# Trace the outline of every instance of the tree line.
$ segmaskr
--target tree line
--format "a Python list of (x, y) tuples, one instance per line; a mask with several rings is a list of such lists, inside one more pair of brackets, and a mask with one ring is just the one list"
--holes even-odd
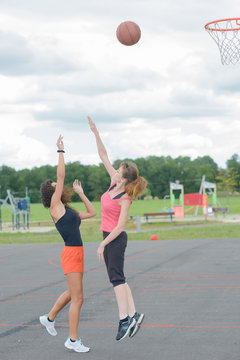
[[(169, 193), (169, 182), (174, 182), (177, 180), (184, 185), (184, 189), (185, 193), (199, 192), (202, 176), (206, 175), (206, 181), (217, 183), (218, 190), (233, 192), (240, 192), (240, 155), (234, 154), (226, 163), (226, 169), (221, 169), (213, 159), (209, 156), (199, 157), (193, 160), (187, 156), (180, 156), (176, 158), (169, 156), (149, 156), (145, 158), (129, 159), (116, 160), (112, 165), (117, 169), (122, 161), (134, 161), (138, 167), (140, 175), (146, 178), (148, 182), (147, 195), (154, 197), (162, 198)], [(16, 170), (3, 164), (0, 168), (0, 187), (1, 191), (0, 196), (2, 199), (6, 197), (6, 190), (9, 188), (16, 197), (24, 197), (26, 186), (28, 189), (28, 194), (32, 203), (38, 203), (41, 201), (40, 194), (40, 184), (45, 180), (49, 178), (56, 180), (57, 166), (46, 165), (29, 169)], [(95, 165), (84, 165), (79, 162), (66, 163), (66, 168), (65, 185), (71, 186), (76, 177), (81, 181), (84, 191), (91, 201), (99, 201), (102, 194), (109, 187), (109, 177), (103, 164)], [(73, 201), (78, 201), (78, 197), (74, 194)]]

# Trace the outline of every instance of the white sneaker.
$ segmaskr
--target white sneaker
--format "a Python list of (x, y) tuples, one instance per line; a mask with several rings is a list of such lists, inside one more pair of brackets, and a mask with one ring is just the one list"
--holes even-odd
[(87, 347), (83, 345), (80, 338), (74, 342), (71, 341), (69, 337), (68, 338), (64, 345), (65, 345), (66, 348), (73, 350), (77, 352), (89, 352), (90, 348)]
[(39, 317), (40, 322), (44, 327), (45, 325), (46, 329), (50, 335), (55, 336), (57, 335), (57, 331), (55, 329), (54, 324), (55, 326), (55, 321), (51, 322), (48, 319), (48, 314), (46, 314), (44, 315)]

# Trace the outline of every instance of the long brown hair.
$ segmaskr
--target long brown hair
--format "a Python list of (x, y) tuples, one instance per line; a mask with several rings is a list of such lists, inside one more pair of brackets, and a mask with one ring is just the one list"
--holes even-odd
[(127, 181), (125, 186), (125, 190), (126, 192), (131, 198), (136, 199), (146, 191), (147, 181), (146, 179), (140, 176), (139, 177), (139, 172), (137, 167), (135, 163), (129, 162), (122, 162), (119, 167), (122, 167), (122, 175)]
[[(42, 183), (40, 187), (41, 197), (42, 202), (45, 208), (50, 208), (51, 202), (52, 197), (55, 191), (55, 187), (51, 186), (54, 181), (52, 179), (48, 179)], [(67, 186), (64, 186), (61, 198), (61, 200), (64, 205), (69, 207), (68, 205), (71, 201), (71, 197), (73, 196), (74, 192), (75, 191), (71, 188)]]

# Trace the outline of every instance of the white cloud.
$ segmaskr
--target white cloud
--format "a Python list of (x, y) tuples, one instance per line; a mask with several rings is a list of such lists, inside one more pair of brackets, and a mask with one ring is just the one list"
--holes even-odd
[[(85, 164), (99, 162), (93, 137), (88, 128), (86, 116), (91, 115), (97, 123), (112, 159), (153, 155), (186, 155), (193, 157), (209, 154), (221, 167), (233, 153), (239, 153), (239, 95), (238, 66), (222, 66), (216, 45), (204, 29), (205, 23), (214, 19), (237, 15), (239, 5), (236, 0), (232, 0), (230, 4), (223, 0), (203, 1), (190, 1), (126, 0), (119, 2), (91, 0), (48, 1), (16, 0), (0, 0), (0, 117), (1, 127), (0, 162), (17, 168), (30, 167), (56, 163), (55, 142), (59, 133), (63, 133), (69, 151), (66, 155), (68, 161), (79, 160)], [(127, 19), (135, 21), (141, 26), (142, 36), (137, 46), (125, 47), (117, 41), (115, 33), (118, 24)]]

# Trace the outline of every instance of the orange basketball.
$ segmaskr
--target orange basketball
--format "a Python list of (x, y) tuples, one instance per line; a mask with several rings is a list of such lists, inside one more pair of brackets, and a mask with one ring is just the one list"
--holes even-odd
[(127, 46), (131, 46), (137, 43), (139, 40), (141, 36), (141, 31), (138, 25), (135, 23), (131, 21), (124, 21), (126, 22), (122, 22), (118, 27), (116, 33), (116, 35), (120, 43)]

